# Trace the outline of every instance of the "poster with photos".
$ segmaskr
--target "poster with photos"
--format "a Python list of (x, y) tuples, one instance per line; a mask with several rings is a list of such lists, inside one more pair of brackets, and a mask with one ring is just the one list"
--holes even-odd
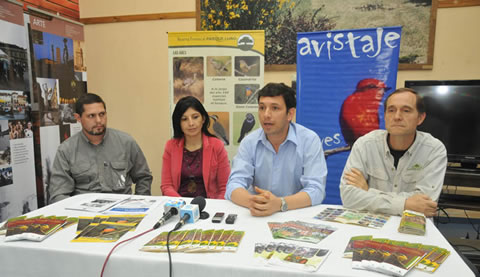
[(30, 102), (30, 83), (28, 57), (28, 47), (27, 32), (24, 25), (23, 9), (21, 5), (5, 1), (0, 1), (0, 136), (0, 223), (9, 218), (18, 216), (37, 208), (33, 143), (33, 124), (30, 114), (31, 109)]
[(23, 11), (22, 7), (6, 1), (1, 1), (0, 4), (0, 84), (0, 90), (29, 91), (28, 62), (28, 43), (25, 28), (24, 29)]
[(0, 90), (0, 120), (17, 120), (28, 119), (30, 115), (29, 111), (28, 92), (24, 91), (4, 90)]
[(85, 47), (83, 25), (77, 24), (54, 17), (50, 19), (29, 15), (26, 20), (29, 26), (29, 37), (32, 46), (31, 51), (33, 104), (39, 109), (35, 114), (35, 121), (39, 126), (39, 139), (36, 143), (41, 155), (37, 155), (37, 164), (41, 164), (41, 170), (37, 171), (37, 180), (43, 180), (43, 188), (39, 193), (40, 205), (48, 204), (48, 197), (46, 189), (49, 183), (55, 154), (59, 145), (64, 141), (79, 131), (81, 127), (74, 117), (75, 105), (78, 98), (87, 92), (87, 79), (85, 57)]
[(172, 114), (176, 104), (181, 98), (188, 96), (194, 96), (201, 102), (209, 115), (210, 121), (209, 131), (223, 141), (230, 160), (232, 160), (242, 139), (254, 130), (259, 128), (257, 92), (264, 84), (264, 30), (254, 31), (183, 32), (168, 32), (169, 58), (169, 86), (171, 98), (170, 106)]
[(32, 42), (33, 48), (33, 58), (32, 63), (34, 80), (33, 84), (33, 94), (34, 102), (38, 104), (40, 115), (40, 126), (47, 126), (76, 123), (76, 121), (73, 115), (74, 111), (74, 104), (79, 97), (86, 92), (86, 66), (84, 58), (84, 46), (83, 28), (82, 26), (55, 18), (48, 20), (30, 15), (29, 22), (31, 29), (29, 36)]

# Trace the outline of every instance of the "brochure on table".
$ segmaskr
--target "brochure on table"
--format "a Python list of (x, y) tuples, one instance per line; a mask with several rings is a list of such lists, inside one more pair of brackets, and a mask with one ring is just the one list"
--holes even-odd
[(143, 214), (156, 207), (160, 204), (160, 200), (140, 196), (136, 196), (118, 194), (118, 195), (101, 196), (103, 195), (93, 196), (82, 202), (75, 205), (69, 206), (64, 209), (75, 210), (91, 212), (97, 213), (114, 214), (122, 213), (127, 214), (131, 214), (136, 213)]

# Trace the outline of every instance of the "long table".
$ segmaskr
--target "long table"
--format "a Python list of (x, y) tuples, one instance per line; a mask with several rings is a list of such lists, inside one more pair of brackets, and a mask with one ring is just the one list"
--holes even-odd
[[(345, 247), (352, 236), (365, 235), (419, 243), (436, 245), (450, 250), (451, 254), (435, 273), (431, 274), (414, 269), (406, 275), (412, 277), (430, 277), (451, 276), (474, 277), (473, 273), (438, 230), (431, 221), (427, 219), (427, 229), (425, 237), (398, 233), (397, 229), (401, 218), (393, 216), (380, 230), (351, 225), (322, 221), (312, 218), (326, 207), (332, 205), (322, 205), (280, 213), (267, 217), (252, 217), (247, 209), (236, 205), (229, 201), (208, 199), (205, 209), (212, 217), (215, 212), (236, 213), (238, 217), (234, 225), (225, 224), (225, 220), (218, 224), (212, 223), (211, 218), (186, 225), (181, 229), (206, 228), (244, 230), (245, 234), (236, 253), (172, 253), (173, 276), (206, 276), (210, 277), (239, 276), (255, 277), (260, 276), (384, 276), (383, 274), (351, 268), (351, 260), (342, 257)], [(115, 243), (75, 243), (70, 241), (75, 237), (76, 225), (60, 231), (41, 242), (20, 241), (5, 242), (4, 237), (0, 235), (0, 276), (5, 277), (33, 276), (38, 277), (49, 277), (66, 276), (71, 277), (100, 276), (101, 269), (107, 255)], [(119, 246), (113, 253), (105, 269), (104, 277), (161, 276), (168, 276), (168, 253), (157, 253), (138, 251), (142, 246), (162, 232), (171, 230), (178, 221), (178, 216), (160, 228)], [(255, 242), (281, 241), (326, 248), (332, 251), (322, 266), (315, 273), (308, 273), (288, 268), (273, 266), (269, 267), (263, 266), (256, 262), (253, 256)], [(316, 245), (282, 240), (274, 240), (266, 223), (272, 221), (283, 222), (289, 220), (300, 220), (313, 223), (320, 223), (336, 227), (336, 231)], [(45, 215), (92, 216), (97, 214), (64, 209), (91, 198), (92, 194), (75, 196), (31, 212), (27, 216)], [(163, 204), (150, 211), (134, 232), (127, 233), (119, 241), (126, 239), (152, 228), (163, 214)], [(163, 202), (171, 198), (160, 196), (150, 196)]]

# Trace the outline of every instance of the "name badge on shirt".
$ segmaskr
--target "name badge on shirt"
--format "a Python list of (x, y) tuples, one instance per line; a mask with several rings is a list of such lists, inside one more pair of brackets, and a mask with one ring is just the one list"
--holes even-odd
[(407, 169), (410, 170), (416, 170), (416, 171), (424, 169), (422, 168), (424, 167), (418, 164), (414, 164), (414, 165)]

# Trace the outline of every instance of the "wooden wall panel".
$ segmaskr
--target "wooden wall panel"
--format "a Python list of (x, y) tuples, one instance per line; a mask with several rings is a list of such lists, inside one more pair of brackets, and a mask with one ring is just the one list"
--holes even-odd
[(78, 0), (18, 0), (22, 3), (27, 6), (34, 7), (54, 14), (58, 14), (67, 18), (77, 21), (79, 21), (79, 5)]
[(476, 6), (480, 5), (480, 0), (438, 0), (439, 8), (450, 8), (461, 7)]

